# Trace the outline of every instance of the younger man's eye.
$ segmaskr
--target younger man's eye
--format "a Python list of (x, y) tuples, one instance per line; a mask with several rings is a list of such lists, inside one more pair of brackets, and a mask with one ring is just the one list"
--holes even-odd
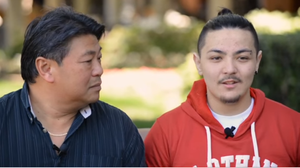
[(240, 57), (239, 58), (239, 59), (245, 61), (243, 60), (248, 60), (250, 58), (246, 56), (242, 56)]
[(222, 58), (219, 56), (214, 56), (216, 57), (211, 57), (211, 60), (220, 60)]

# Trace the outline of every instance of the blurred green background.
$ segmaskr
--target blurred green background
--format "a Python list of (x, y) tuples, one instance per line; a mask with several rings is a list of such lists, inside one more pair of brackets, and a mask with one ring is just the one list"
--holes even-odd
[[(110, 1), (98, 1), (92, 0), (86, 1), (57, 1), (32, 1), (18, 0), (6, 1), (8, 5), (13, 5), (3, 10), (3, 0), (0, 0), (0, 17), (4, 18), (0, 24), (0, 96), (22, 87), (23, 81), (20, 76), (20, 53), (22, 49), (23, 28), (11, 30), (10, 26), (15, 24), (9, 22), (21, 22), (25, 25), (36, 16), (40, 15), (46, 6), (60, 6), (62, 2), (68, 5), (75, 6), (76, 10), (89, 14), (97, 20), (107, 25), (107, 32), (100, 42), (103, 49), (103, 59), (104, 73), (102, 77), (103, 82), (100, 99), (121, 109), (128, 114), (139, 128), (151, 127), (157, 117), (179, 105), (184, 101), (194, 81), (200, 79), (198, 75), (192, 59), (192, 53), (196, 51), (197, 40), (202, 27), (209, 18), (215, 15), (220, 6), (227, 7), (249, 19), (257, 30), (260, 38), (260, 46), (263, 51), (263, 58), (260, 65), (259, 74), (255, 76), (253, 87), (262, 89), (269, 98), (282, 103), (300, 112), (300, 102), (298, 96), (300, 92), (300, 58), (300, 23), (299, 4), (294, 4), (298, 1), (272, 1), (264, 0), (264, 6), (245, 0), (241, 1), (225, 0), (220, 4), (216, 0), (206, 1), (202, 0), (178, 1), (167, 0), (163, 2), (155, 0), (135, 1), (136, 0)], [(19, 5), (19, 9), (23, 8), (22, 3), (29, 4), (32, 8), (30, 12), (18, 14), (24, 16), (24, 20), (16, 20), (14, 11), (7, 11)], [(276, 2), (281, 7), (276, 10)], [(99, 8), (94, 9), (98, 2)], [(288, 2), (295, 2), (289, 6)], [(193, 7), (193, 3), (199, 6)], [(174, 7), (172, 2), (177, 3)]]

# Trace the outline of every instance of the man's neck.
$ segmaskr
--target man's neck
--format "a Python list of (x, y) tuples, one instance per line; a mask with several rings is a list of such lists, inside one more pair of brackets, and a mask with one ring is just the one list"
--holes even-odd
[(38, 90), (40, 89), (37, 85), (35, 86), (30, 86), (29, 93), (29, 99), (33, 113), (36, 117), (43, 125), (49, 129), (51, 129), (48, 127), (68, 127), (73, 121), (75, 117), (79, 110), (79, 107), (72, 107), (72, 103), (66, 103), (60, 100), (56, 97), (53, 97), (53, 92), (48, 94), (46, 90), (51, 90), (49, 89), (43, 89), (43, 93)]

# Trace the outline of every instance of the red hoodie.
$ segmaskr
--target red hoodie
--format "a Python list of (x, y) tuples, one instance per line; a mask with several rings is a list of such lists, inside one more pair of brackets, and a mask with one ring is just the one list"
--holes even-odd
[(149, 167), (241, 167), (277, 167), (287, 166), (300, 167), (300, 113), (297, 112), (279, 103), (266, 98), (263, 92), (257, 89), (251, 88), (250, 92), (255, 101), (253, 109), (251, 113), (248, 117), (239, 127), (233, 138), (225, 139), (226, 135), (222, 126), (213, 116), (207, 104), (206, 91), (206, 86), (204, 80), (200, 80), (195, 82), (186, 102), (183, 103), (178, 107), (160, 116), (152, 127), (145, 140), (146, 156), (146, 160)]

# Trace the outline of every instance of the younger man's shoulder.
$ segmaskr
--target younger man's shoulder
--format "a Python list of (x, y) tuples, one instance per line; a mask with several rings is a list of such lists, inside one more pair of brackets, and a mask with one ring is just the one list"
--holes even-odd
[(281, 103), (267, 98), (265, 104), (265, 111), (268, 111), (272, 113), (272, 115), (278, 115), (280, 117), (286, 117), (291, 118), (300, 119), (300, 113), (293, 109)]
[(166, 112), (159, 117), (158, 117), (157, 121), (158, 120), (162, 122), (168, 122), (173, 123), (178, 121), (182, 121), (183, 119), (187, 117), (190, 118), (185, 111), (183, 107), (185, 103), (182, 103), (182, 104)]

